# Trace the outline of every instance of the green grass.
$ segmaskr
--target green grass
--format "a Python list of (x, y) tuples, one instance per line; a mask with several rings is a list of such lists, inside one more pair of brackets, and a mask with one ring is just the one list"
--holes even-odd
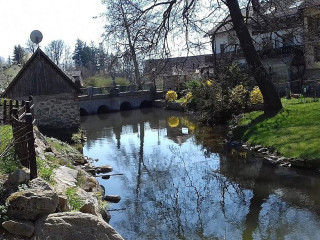
[(84, 202), (80, 197), (77, 192), (77, 188), (75, 187), (68, 187), (65, 193), (67, 197), (68, 201), (69, 204), (72, 211), (79, 211), (80, 209), (84, 204)]
[(54, 169), (58, 166), (49, 163), (48, 161), (40, 159), (38, 156), (36, 159), (38, 171), (38, 176), (46, 181), (51, 185), (54, 185), (55, 183), (53, 179), (53, 173)]
[[(102, 76), (98, 75), (96, 76), (90, 77), (84, 80), (84, 84), (87, 88), (87, 86), (100, 87), (107, 87), (112, 85), (112, 80), (109, 76), (109, 78)], [(127, 86), (131, 83), (129, 81), (124, 78), (116, 77), (115, 81), (117, 85), (126, 86)]]
[(0, 176), (2, 175), (1, 174), (10, 173), (14, 172), (14, 171), (20, 167), (19, 161), (18, 160), (15, 154), (14, 148), (12, 145), (10, 148), (6, 149), (9, 144), (11, 144), (13, 138), (12, 133), (12, 129), (10, 125), (4, 125), (0, 126), (0, 154), (4, 153), (3, 157), (0, 159)]
[(13, 136), (12, 135), (12, 127), (9, 125), (4, 125), (0, 126), (0, 153), (2, 153), (5, 149), (8, 143), (9, 144), (12, 140)]
[(292, 99), (291, 100), (283, 99), (282, 101), (284, 108), (282, 111), (272, 118), (265, 118), (262, 112), (253, 112), (246, 114), (240, 119), (238, 128), (235, 135), (252, 144), (256, 145), (260, 144), (264, 146), (269, 147), (275, 150), (285, 157), (290, 157), (311, 160), (320, 160), (320, 102), (312, 102), (311, 99), (302, 100)]

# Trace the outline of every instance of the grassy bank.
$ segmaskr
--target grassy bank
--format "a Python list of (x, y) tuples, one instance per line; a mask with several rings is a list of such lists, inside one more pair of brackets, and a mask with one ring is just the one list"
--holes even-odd
[(311, 160), (320, 160), (320, 102), (314, 102), (310, 99), (302, 100), (294, 99), (288, 100), (283, 98), (282, 102), (285, 109), (272, 118), (265, 118), (262, 111), (247, 113), (239, 120), (239, 126), (235, 132), (235, 136), (254, 145), (261, 145), (272, 148), (285, 157), (290, 157)]

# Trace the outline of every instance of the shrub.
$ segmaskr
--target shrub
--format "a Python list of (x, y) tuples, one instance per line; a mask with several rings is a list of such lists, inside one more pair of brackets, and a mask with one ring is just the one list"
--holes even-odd
[(182, 104), (184, 107), (188, 105), (186, 104), (188, 104), (192, 101), (193, 97), (192, 92), (189, 92), (183, 97)]
[(244, 109), (248, 107), (249, 93), (248, 89), (247, 89), (241, 84), (236, 86), (231, 90), (230, 95), (230, 108), (234, 109), (236, 112), (240, 110), (240, 109)]
[(198, 80), (194, 79), (189, 81), (186, 83), (187, 88), (191, 90), (200, 86), (201, 84), (202, 83)]
[(171, 90), (169, 90), (166, 94), (165, 98), (166, 98), (167, 101), (175, 101), (177, 98), (178, 97), (176, 92)]
[(255, 86), (251, 92), (250, 93), (250, 101), (252, 104), (256, 104), (263, 103), (263, 97), (261, 92), (259, 88), (260, 87)]

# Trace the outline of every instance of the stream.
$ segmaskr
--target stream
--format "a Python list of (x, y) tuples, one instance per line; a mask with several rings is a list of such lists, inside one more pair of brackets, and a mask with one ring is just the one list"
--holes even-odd
[(81, 128), (86, 131), (87, 140), (83, 149), (84, 155), (97, 160), (96, 166), (106, 164), (113, 166), (113, 174), (122, 173), (107, 180), (99, 179), (99, 183), (105, 187), (107, 195), (120, 195), (122, 199), (118, 204), (108, 204), (112, 218), (110, 224), (127, 240), (162, 239), (168, 240), (175, 239), (293, 239), (320, 239), (320, 176), (318, 172), (279, 167), (272, 164), (249, 153), (231, 147), (227, 148), (223, 142), (227, 130), (224, 126), (212, 127), (200, 125), (183, 113), (158, 109), (139, 109), (100, 115), (85, 116), (81, 118)]

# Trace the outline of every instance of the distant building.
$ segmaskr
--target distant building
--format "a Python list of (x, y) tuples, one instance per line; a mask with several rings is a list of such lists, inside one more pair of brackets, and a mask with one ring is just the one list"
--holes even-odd
[(83, 80), (83, 76), (82, 71), (69, 71), (65, 72), (70, 76), (71, 76), (71, 78), (76, 85), (80, 88), (84, 86)]
[(75, 129), (79, 127), (80, 123), (79, 105), (77, 96), (81, 91), (72, 80), (69, 76), (64, 73), (39, 47), (17, 75), (11, 82), (4, 92), (3, 97), (11, 99), (27, 99), (29, 95), (33, 96), (35, 106), (34, 111), (34, 115), (36, 122), (40, 129), (48, 130), (55, 129)]
[[(275, 1), (260, 1), (261, 6), (259, 14), (255, 13), (252, 8), (246, 9), (242, 9), (242, 14), (247, 20), (247, 26), (259, 55), (262, 62), (269, 73), (271, 74), (272, 80), (278, 87), (283, 88), (289, 87), (294, 92), (300, 92), (303, 84), (303, 81), (310, 78), (320, 78), (320, 47), (319, 43), (320, 15), (320, 0), (289, 0), (285, 1), (277, 0)], [(242, 52), (238, 39), (231, 23), (227, 23), (231, 18), (227, 16), (225, 20), (213, 28), (208, 35), (211, 39), (212, 43), (212, 48), (215, 49), (215, 65), (220, 66), (226, 63), (235, 62), (241, 67), (245, 69), (247, 64)]]
[(157, 89), (169, 90), (170, 89), (175, 90), (179, 88), (179, 84), (182, 84), (192, 79), (200, 79), (202, 75), (210, 75), (213, 71), (213, 55), (199, 55), (197, 56), (179, 57), (163, 59), (152, 59), (145, 61), (144, 73), (148, 82), (155, 83)]

